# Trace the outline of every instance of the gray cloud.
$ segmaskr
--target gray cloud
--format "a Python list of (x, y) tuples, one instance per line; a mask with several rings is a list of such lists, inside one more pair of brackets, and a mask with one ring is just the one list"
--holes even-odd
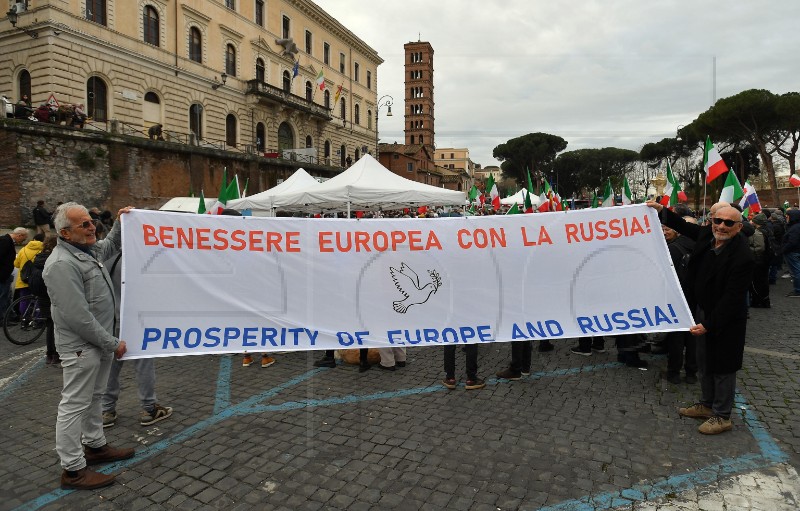
[[(499, 164), (491, 155), (493, 148), (511, 138), (540, 130), (568, 139), (568, 149), (613, 146), (637, 150), (645, 143), (674, 135), (677, 127), (690, 122), (711, 105), (715, 92), (718, 99), (752, 88), (763, 88), (779, 94), (798, 89), (795, 49), (800, 47), (800, 3), (795, 0), (774, 0), (770, 2), (674, 1), (648, 2), (624, 0), (554, 2), (543, 0), (480, 1), (476, 0), (414, 0), (369, 2), (365, 0), (316, 0), (319, 5), (376, 50), (386, 62), (378, 69), (378, 93), (395, 97), (395, 116), (380, 120), (381, 140), (403, 142), (403, 43), (420, 39), (431, 43), (434, 49), (436, 120), (436, 142), (439, 147), (469, 147), (472, 160), (485, 166)], [(713, 68), (714, 56), (717, 61), (715, 90)]]

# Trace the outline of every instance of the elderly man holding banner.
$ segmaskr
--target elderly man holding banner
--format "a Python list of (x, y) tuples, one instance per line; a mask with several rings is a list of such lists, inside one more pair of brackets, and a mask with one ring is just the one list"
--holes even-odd
[(732, 429), (731, 415), (736, 387), (736, 373), (742, 366), (747, 318), (746, 294), (753, 273), (753, 258), (746, 239), (740, 232), (742, 228), (742, 215), (735, 208), (723, 205), (714, 211), (710, 226), (700, 226), (686, 222), (678, 215), (654, 201), (648, 201), (648, 206), (656, 209), (663, 224), (696, 241), (688, 267), (685, 288), (685, 295), (697, 323), (690, 328), (690, 333), (697, 337), (697, 355), (702, 393), (700, 401), (692, 406), (678, 409), (680, 416), (707, 419), (698, 429), (702, 434), (718, 434)]

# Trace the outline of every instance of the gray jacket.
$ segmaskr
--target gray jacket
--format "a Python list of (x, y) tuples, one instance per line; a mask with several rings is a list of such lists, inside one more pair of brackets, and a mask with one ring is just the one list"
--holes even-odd
[(118, 347), (120, 340), (114, 335), (117, 322), (116, 299), (111, 278), (103, 264), (99, 262), (107, 259), (120, 250), (121, 241), (120, 222), (116, 222), (106, 238), (97, 242), (91, 247), (92, 257), (60, 238), (52, 253), (45, 264), (43, 275), (51, 302), (51, 312), (55, 327), (55, 344), (59, 352), (78, 352), (93, 346), (104, 351), (113, 351)]

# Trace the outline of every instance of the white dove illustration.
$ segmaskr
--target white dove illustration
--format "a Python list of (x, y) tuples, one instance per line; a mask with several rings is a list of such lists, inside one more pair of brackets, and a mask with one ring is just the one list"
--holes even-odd
[(405, 300), (393, 301), (393, 307), (396, 312), (401, 313), (405, 313), (413, 305), (424, 303), (428, 300), (431, 295), (437, 291), (441, 284), (441, 280), (437, 272), (429, 270), (431, 281), (421, 287), (418, 275), (408, 266), (402, 262), (400, 269), (390, 267), (390, 274), (398, 290), (405, 296)]

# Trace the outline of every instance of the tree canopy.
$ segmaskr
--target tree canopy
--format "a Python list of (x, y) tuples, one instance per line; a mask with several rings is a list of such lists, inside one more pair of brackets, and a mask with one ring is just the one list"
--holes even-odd
[(531, 133), (510, 140), (495, 147), (493, 151), (493, 156), (502, 162), (501, 167), (503, 176), (515, 179), (520, 184), (527, 182), (526, 169), (530, 169), (534, 176), (543, 176), (549, 169), (557, 154), (567, 148), (568, 142), (559, 136), (543, 133)]
[(558, 188), (563, 197), (578, 196), (584, 191), (595, 189), (600, 189), (605, 186), (606, 180), (610, 179), (614, 188), (619, 189), (625, 175), (629, 172), (639, 159), (639, 154), (635, 151), (611, 147), (597, 149), (583, 149), (562, 153), (556, 159), (553, 165), (553, 180), (557, 182)]

